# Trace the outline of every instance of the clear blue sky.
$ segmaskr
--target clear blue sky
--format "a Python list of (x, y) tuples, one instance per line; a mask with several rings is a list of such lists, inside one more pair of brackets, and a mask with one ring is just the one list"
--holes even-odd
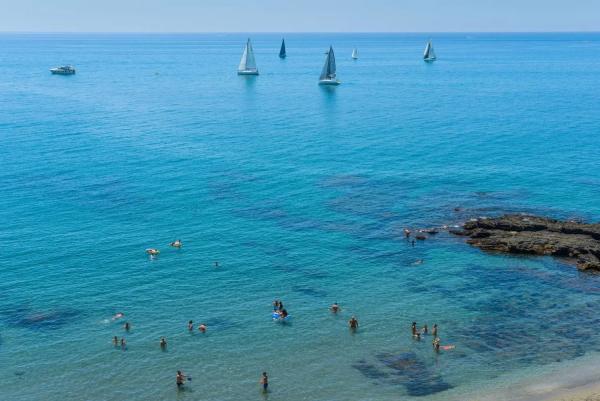
[(53, 32), (281, 32), (372, 32), (535, 31), (600, 31), (600, 0), (308, 0), (0, 0), (0, 31)]

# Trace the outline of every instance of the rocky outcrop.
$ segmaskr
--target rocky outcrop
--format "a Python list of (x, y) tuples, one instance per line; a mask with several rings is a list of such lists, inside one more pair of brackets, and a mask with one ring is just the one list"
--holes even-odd
[(563, 258), (574, 262), (580, 270), (592, 269), (600, 271), (600, 224), (587, 224), (574, 221), (561, 221), (537, 216), (523, 215), (505, 215), (497, 218), (480, 218), (471, 220), (465, 223), (462, 230), (451, 230), (451, 234), (469, 236), (467, 242), (472, 245), (484, 250), (508, 253), (523, 254), (550, 255)]

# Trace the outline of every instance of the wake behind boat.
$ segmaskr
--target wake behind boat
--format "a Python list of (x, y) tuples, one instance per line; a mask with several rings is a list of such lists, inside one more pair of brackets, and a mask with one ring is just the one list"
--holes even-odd
[(327, 53), (327, 57), (319, 79), (319, 85), (339, 85), (340, 81), (336, 77), (336, 65), (334, 51), (331, 45)]
[(248, 38), (240, 63), (238, 67), (238, 75), (260, 75), (257, 68), (254, 54), (250, 39)]
[(431, 40), (427, 43), (424, 53), (423, 57), (425, 62), (432, 62), (436, 60), (436, 56)]
[(54, 67), (56, 68), (51, 68), (50, 71), (52, 74), (63, 75), (72, 75), (76, 72), (75, 68), (69, 65), (64, 65), (66, 66)]

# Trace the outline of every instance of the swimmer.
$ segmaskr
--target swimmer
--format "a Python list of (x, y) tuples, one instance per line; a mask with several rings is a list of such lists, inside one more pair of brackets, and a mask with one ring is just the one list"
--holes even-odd
[(186, 379), (186, 377), (182, 372), (178, 370), (177, 372), (176, 379), (176, 384), (179, 390), (184, 384)]
[(440, 340), (437, 336), (433, 341), (432, 343), (433, 347), (436, 352), (439, 352), (440, 348)]
[(188, 323), (188, 329), (189, 331), (193, 331), (193, 322), (191, 319)]
[(116, 320), (124, 317), (125, 316), (124, 313), (119, 312), (115, 314), (112, 318), (112, 320)]
[(276, 311), (278, 310), (279, 306), (279, 300), (275, 300), (274, 302), (273, 300), (273, 310)]
[(117, 336), (114, 336), (112, 341), (114, 346), (117, 346), (119, 341), (118, 340)]
[(202, 323), (203, 324), (200, 324), (198, 328), (200, 332), (205, 333), (207, 329), (207, 328), (206, 324)]
[(403, 231), (404, 231), (405, 238), (409, 239), (408, 238), (410, 237), (411, 233), (412, 232), (408, 229), (406, 228), (405, 227)]
[(419, 265), (423, 264), (423, 259), (418, 259), (411, 264), (413, 265)]
[(437, 324), (434, 324), (433, 327), (432, 331), (432, 335), (434, 338), (437, 337), (438, 333), (438, 328)]
[(178, 239), (175, 241), (170, 243), (170, 246), (174, 247), (179, 248), (182, 246), (182, 241), (179, 239)]
[(284, 310), (281, 310), (280, 315), (280, 319), (285, 319), (288, 315), (288, 313), (286, 309), (282, 309)]
[(167, 343), (165, 338), (163, 337), (161, 337), (160, 341), (160, 345), (161, 349), (165, 350), (167, 346)]
[(219, 267), (219, 262), (217, 261), (214, 262), (214, 267)]
[(153, 248), (146, 249), (146, 253), (151, 256), (156, 256), (161, 252), (157, 249)]
[(259, 382), (262, 386), (263, 387), (263, 391), (265, 394), (268, 390), (268, 379), (267, 372), (263, 372), (262, 375), (262, 376)]
[(354, 317), (356, 316), (352, 316), (350, 320), (348, 322), (349, 328), (352, 330), (356, 330), (359, 326), (358, 320)]
[(126, 342), (124, 338), (123, 337), (120, 341), (121, 348), (124, 349), (126, 348)]
[(423, 334), (428, 334), (428, 326), (425, 324), (422, 329), (421, 332)]
[(330, 307), (331, 312), (335, 314), (342, 310), (341, 309), (336, 301)]
[(284, 309), (283, 303), (280, 301), (279, 300), (278, 310), (281, 311)]
[(414, 336), (417, 334), (417, 323), (415, 322), (413, 322), (411, 328), (413, 337)]
[(124, 327), (125, 330), (128, 331), (130, 330), (130, 324), (129, 322), (125, 322)]

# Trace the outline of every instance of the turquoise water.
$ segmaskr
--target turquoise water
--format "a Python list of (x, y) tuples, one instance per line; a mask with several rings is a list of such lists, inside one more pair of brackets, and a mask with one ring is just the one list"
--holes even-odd
[[(433, 35), (439, 61), (428, 65), (420, 59), (427, 35), (286, 35), (288, 59), (278, 59), (280, 35), (252, 35), (260, 77), (238, 77), (235, 73), (246, 36), (238, 35), (0, 35), (0, 255), (0, 393), (5, 400), (242, 400), (464, 400), (476, 391), (497, 387), (506, 375), (533, 377), (547, 366), (600, 352), (600, 278), (547, 258), (522, 258), (484, 254), (443, 233), (412, 248), (402, 237), (402, 229), (459, 223), (470, 217), (516, 211), (600, 221), (600, 119), (600, 34), (473, 35)], [(456, 344), (455, 351), (433, 354), (428, 336), (419, 344), (410, 337), (410, 322), (438, 324), (443, 344)], [(316, 86), (328, 44), (334, 45), (342, 85), (334, 89)], [(283, 326), (269, 320), (272, 299), (281, 298), (294, 319)], [(69, 62), (77, 66), (76, 76), (51, 76), (47, 68)], [(180, 368), (193, 377), (186, 390), (177, 393), (173, 374)], [(257, 383), (262, 370), (270, 372), (271, 393), (261, 396)], [(207, 335), (185, 330), (189, 319), (209, 324)], [(122, 311), (133, 328), (128, 334), (110, 317)], [(357, 334), (349, 334), (345, 322), (354, 313), (362, 324)], [(127, 351), (113, 348), (112, 336), (126, 337)], [(344, 312), (334, 317), (326, 309), (336, 300)], [(143, 253), (150, 246), (162, 250), (152, 261)], [(179, 251), (167, 245), (178, 237), (185, 243)], [(170, 343), (165, 353), (157, 346), (161, 335)], [(349, 59), (353, 47), (359, 48), (360, 60)]]

